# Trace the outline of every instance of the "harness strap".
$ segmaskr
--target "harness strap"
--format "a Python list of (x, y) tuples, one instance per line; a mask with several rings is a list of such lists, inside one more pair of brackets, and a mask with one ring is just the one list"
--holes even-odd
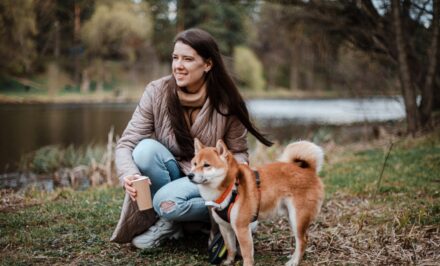
[(236, 200), (238, 195), (235, 189), (232, 192), (232, 197), (231, 195), (230, 201), (226, 207), (222, 209), (214, 209), (214, 210), (220, 218), (229, 223), (230, 223), (230, 213), (233, 206)]
[(233, 188), (234, 187), (234, 183), (231, 183), (230, 185), (223, 193), (219, 198), (214, 201), (214, 202), (218, 204), (222, 204), (222, 202), (226, 199), (230, 192)]
[[(237, 190), (233, 190), (229, 202), (226, 206), (226, 207), (221, 209), (217, 208), (214, 209), (214, 210), (220, 218), (229, 223), (230, 223), (230, 213), (233, 206), (238, 197), (238, 195)], [(260, 188), (260, 182), (261, 184), (260, 177), (258, 171), (254, 170), (253, 170), (255, 177), (257, 187), (259, 196), (258, 199), (258, 203), (257, 212), (253, 217), (251, 222), (253, 222), (257, 220), (260, 206), (260, 199), (261, 195)], [(236, 180), (236, 186), (238, 186), (238, 180)], [(225, 195), (229, 194), (229, 190), (227, 194)], [(219, 205), (221, 202), (218, 203)], [(215, 202), (217, 203), (217, 200)], [(224, 192), (223, 195), (225, 194)]]

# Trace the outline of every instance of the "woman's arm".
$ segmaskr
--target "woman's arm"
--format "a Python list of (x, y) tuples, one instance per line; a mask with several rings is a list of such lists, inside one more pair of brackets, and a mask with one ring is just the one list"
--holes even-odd
[(136, 145), (143, 139), (153, 137), (154, 133), (154, 116), (153, 111), (154, 95), (155, 87), (151, 82), (146, 88), (137, 107), (134, 112), (131, 119), (118, 142), (115, 151), (115, 162), (118, 176), (122, 184), (124, 184), (124, 177), (140, 175), (139, 171), (133, 160), (132, 153)]

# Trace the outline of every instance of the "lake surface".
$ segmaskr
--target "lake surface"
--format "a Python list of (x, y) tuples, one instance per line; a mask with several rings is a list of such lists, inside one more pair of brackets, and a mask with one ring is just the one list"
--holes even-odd
[[(113, 126), (116, 134), (120, 135), (126, 126), (137, 104), (120, 104), (25, 104), (21, 105), (5, 104), (0, 104), (0, 173), (9, 172), (15, 170), (17, 161), (25, 154), (47, 145), (81, 145), (106, 143), (108, 133)], [(371, 98), (367, 99), (290, 100), (250, 100), (246, 102), (254, 120), (262, 130), (267, 133), (271, 139), (282, 140), (299, 138), (307, 139), (324, 127), (346, 128), (355, 123), (397, 121), (404, 118), (404, 108), (401, 98)]]
[(248, 102), (250, 112), (259, 120), (271, 120), (274, 118), (280, 121), (288, 120), (303, 124), (315, 123), (320, 124), (325, 124), (340, 125), (361, 122), (371, 122), (395, 120), (402, 119), (405, 115), (405, 111), (402, 98), (398, 97), (394, 98), (387, 98), (378, 97), (366, 99), (350, 99), (296, 100), (252, 100)]

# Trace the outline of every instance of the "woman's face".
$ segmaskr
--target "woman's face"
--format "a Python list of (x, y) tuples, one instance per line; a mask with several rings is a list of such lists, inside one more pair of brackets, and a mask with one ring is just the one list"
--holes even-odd
[(200, 89), (204, 82), (204, 74), (210, 70), (212, 64), (210, 60), (205, 60), (190, 46), (178, 41), (176, 42), (172, 56), (172, 72), (175, 79), (179, 87), (185, 87), (190, 92), (195, 92)]

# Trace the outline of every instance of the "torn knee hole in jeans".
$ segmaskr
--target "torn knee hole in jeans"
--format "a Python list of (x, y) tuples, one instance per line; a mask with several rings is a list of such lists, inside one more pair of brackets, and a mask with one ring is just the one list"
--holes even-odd
[(163, 201), (162, 203), (161, 201), (160, 208), (163, 213), (169, 213), (175, 210), (176, 204), (172, 201)]

